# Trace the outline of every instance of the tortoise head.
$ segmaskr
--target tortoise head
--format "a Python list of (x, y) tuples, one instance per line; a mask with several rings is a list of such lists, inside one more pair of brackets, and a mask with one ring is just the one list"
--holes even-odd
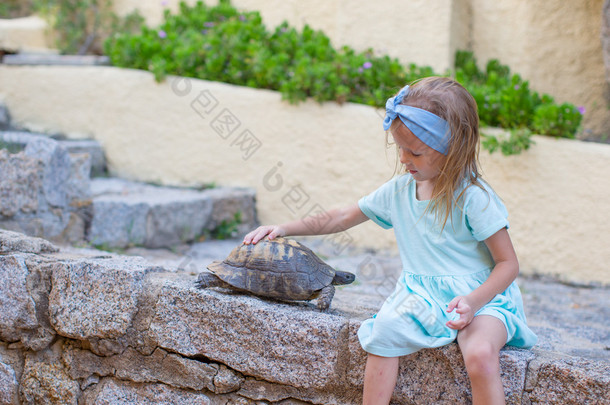
[(355, 279), (356, 276), (353, 273), (342, 271), (337, 270), (333, 279), (332, 282), (333, 285), (344, 285), (352, 283)]

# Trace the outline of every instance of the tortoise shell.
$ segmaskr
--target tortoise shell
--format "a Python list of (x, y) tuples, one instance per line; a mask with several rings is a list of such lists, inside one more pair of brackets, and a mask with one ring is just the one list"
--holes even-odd
[(324, 262), (308, 248), (293, 240), (281, 238), (270, 240), (262, 240), (255, 244), (243, 244), (235, 248), (223, 262), (215, 261), (208, 266), (209, 270), (222, 280), (238, 290), (243, 290), (261, 296), (287, 300), (308, 300), (316, 297), (321, 289), (331, 284), (335, 274), (335, 270)]

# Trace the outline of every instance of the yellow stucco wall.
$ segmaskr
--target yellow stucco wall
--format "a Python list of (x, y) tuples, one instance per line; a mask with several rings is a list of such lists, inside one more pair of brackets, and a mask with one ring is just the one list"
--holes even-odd
[[(327, 33), (336, 46), (349, 45), (360, 51), (372, 47), (379, 54), (388, 54), (404, 62), (430, 66), (441, 73), (452, 67), (456, 49), (468, 49), (474, 51), (482, 67), (489, 59), (496, 58), (529, 81), (534, 90), (552, 95), (560, 102), (567, 101), (586, 108), (581, 136), (597, 139), (610, 136), (610, 110), (601, 43), (601, 13), (603, 0), (558, 0), (536, 1), (510, 0), (500, 1), (478, 0), (382, 0), (374, 2), (354, 2), (350, 0), (232, 0), (234, 6), (246, 10), (259, 10), (266, 24), (271, 28), (285, 20), (298, 27), (308, 24)], [(40, 21), (16, 21), (0, 20), (0, 45), (9, 44), (10, 49), (39, 49), (50, 42)], [(152, 26), (161, 22), (164, 9), (177, 10), (179, 0), (154, 1), (114, 0), (114, 9), (120, 16), (137, 9)], [(190, 5), (197, 0), (186, 0)], [(207, 0), (208, 4), (217, 3), (213, 0)]]
[[(101, 142), (107, 152), (111, 174), (133, 179), (176, 185), (196, 185), (211, 183), (256, 187), (260, 220), (265, 224), (303, 217), (308, 213), (352, 203), (390, 178), (394, 167), (392, 151), (386, 152), (379, 111), (363, 105), (307, 102), (296, 106), (283, 102), (277, 92), (239, 87), (221, 83), (171, 78), (158, 85), (150, 73), (110, 67), (21, 67), (0, 65), (0, 96), (7, 104), (16, 123), (29, 128), (63, 132), (72, 137), (93, 137)], [(510, 213), (511, 232), (524, 271), (554, 274), (573, 281), (597, 281), (609, 284), (610, 239), (606, 234), (607, 214), (610, 210), (610, 186), (606, 174), (610, 158), (610, 145), (536, 137), (536, 145), (519, 156), (484, 155), (482, 161), (486, 177), (505, 201)], [(334, 240), (364, 246), (390, 248), (394, 245), (392, 232), (382, 230), (369, 221)]]
[(38, 52), (47, 52), (52, 45), (52, 40), (48, 34), (48, 23), (40, 17), (34, 16), (29, 17), (12, 19), (0, 19), (0, 49), (15, 52), (31, 51)]
[[(496, 58), (526, 79), (534, 90), (552, 95), (559, 102), (569, 102), (586, 108), (582, 136), (599, 138), (610, 135), (610, 114), (601, 43), (601, 13), (603, 0), (556, 0), (534, 1), (512, 0), (495, 1), (485, 0), (383, 0), (372, 2), (355, 2), (351, 0), (232, 0), (234, 6), (246, 10), (259, 10), (268, 27), (273, 27), (285, 20), (298, 28), (306, 23), (315, 28), (324, 30), (336, 46), (349, 45), (360, 51), (371, 47), (381, 54), (388, 54), (404, 62), (431, 66), (440, 74), (452, 67), (456, 49), (473, 50), (483, 68), (488, 59)], [(138, 8), (152, 25), (161, 21), (163, 7), (176, 11), (179, 0), (167, 0), (166, 7), (159, 2), (141, 2), (134, 0), (115, 0), (117, 13), (124, 14)], [(196, 0), (187, 0), (191, 5)], [(216, 4), (209, 0), (206, 4)]]
[(584, 124), (585, 134), (610, 135), (610, 113), (601, 42), (602, 6), (604, 0), (533, 1), (511, 0), (496, 1), (480, 0), (471, 0), (472, 4), (472, 48), (480, 63), (495, 57), (529, 81), (534, 90), (553, 95), (558, 102), (569, 102), (586, 108)]

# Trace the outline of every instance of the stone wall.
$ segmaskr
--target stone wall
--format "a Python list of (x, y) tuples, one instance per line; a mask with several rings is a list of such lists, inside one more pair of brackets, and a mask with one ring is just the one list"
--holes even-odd
[[(362, 320), (375, 310), (360, 297), (340, 289), (330, 312), (320, 312), (311, 304), (286, 304), (219, 290), (199, 290), (194, 288), (195, 274), (187, 272), (171, 272), (139, 258), (72, 249), (60, 251), (44, 240), (0, 229), (0, 404), (117, 404), (140, 403), (239, 404), (355, 404), (360, 403), (365, 355), (357, 341), (356, 332)], [(508, 404), (591, 402), (609, 400), (607, 364), (538, 350), (532, 351), (505, 348), (501, 353), (502, 376)], [(467, 403), (470, 399), (470, 387), (458, 347), (452, 344), (443, 348), (425, 350), (401, 360), (399, 379), (393, 400), (395, 404), (447, 403)]]

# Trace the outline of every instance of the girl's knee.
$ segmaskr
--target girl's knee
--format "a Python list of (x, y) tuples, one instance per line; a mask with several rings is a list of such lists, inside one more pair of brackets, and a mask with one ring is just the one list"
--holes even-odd
[(488, 375), (492, 372), (496, 371), (499, 367), (499, 352), (491, 343), (482, 342), (479, 344), (470, 346), (467, 351), (463, 351), (464, 360), (468, 373), (471, 375)]

